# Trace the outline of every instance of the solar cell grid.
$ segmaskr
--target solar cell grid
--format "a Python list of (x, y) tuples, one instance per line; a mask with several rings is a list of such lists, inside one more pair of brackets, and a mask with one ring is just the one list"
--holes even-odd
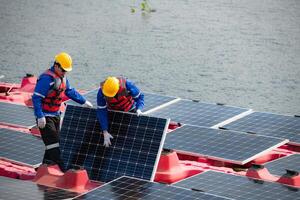
[(221, 105), (204, 103), (197, 102), (189, 100), (181, 100), (162, 108), (149, 113), (152, 116), (165, 118), (169, 118), (174, 121), (186, 124), (191, 125), (203, 126), (210, 127), (242, 113), (247, 111), (247, 109), (240, 108)]
[(71, 192), (56, 188), (53, 188), (41, 185), (36, 184), (30, 181), (25, 181), (3, 177), (0, 176), (0, 199), (11, 200), (21, 199), (32, 200), (43, 199), (52, 200), (65, 199), (72, 198), (79, 195), (78, 194), (78, 193)]
[(235, 130), (240, 131), (257, 133), (257, 134), (270, 136), (289, 139), (292, 144), (300, 145), (300, 117), (288, 116), (269, 113), (255, 112), (235, 121), (224, 126), (223, 127), (230, 130)]
[(9, 103), (0, 102), (0, 123), (10, 124), (17, 125), (25, 127), (31, 127), (35, 125), (36, 124), (34, 116), (33, 109), (22, 105), (18, 105)]
[(163, 199), (161, 200), (170, 199), (174, 200), (191, 199), (200, 199), (215, 200), (228, 199), (224, 197), (220, 197), (208, 194), (205, 194), (181, 188), (151, 182), (143, 180), (140, 180), (128, 177), (122, 177), (118, 179), (104, 185), (94, 190), (74, 199)]
[(38, 164), (41, 163), (43, 156), (45, 147), (43, 143), (40, 138), (31, 135), (26, 133), (0, 128), (0, 157), (15, 161), (24, 164), (33, 166)]
[(265, 165), (265, 166), (271, 174), (279, 176), (281, 176), (285, 174), (287, 169), (290, 170), (298, 172), (300, 172), (300, 154), (292, 154), (294, 155), (287, 156), (270, 162), (266, 164)]
[(174, 149), (177, 151), (195, 155), (200, 155), (205, 156), (219, 160), (227, 161), (233, 163), (240, 164), (244, 164), (275, 148), (283, 145), (288, 142), (288, 140), (254, 135), (247, 134), (231, 131), (227, 131), (203, 127), (199, 127), (195, 126), (186, 125), (173, 131), (168, 133), (165, 141), (164, 148), (169, 149)]
[(73, 168), (77, 166), (82, 166), (88, 171), (90, 179), (106, 182), (114, 179), (123, 175), (127, 175), (153, 181), (155, 171), (165, 136), (165, 132), (168, 125), (168, 119), (155, 118), (146, 116), (137, 117), (135, 114), (109, 111), (109, 115), (110, 127), (109, 132), (115, 137), (111, 140), (112, 145), (106, 149), (103, 145), (103, 136), (101, 135), (95, 109), (86, 108), (68, 105), (66, 111), (60, 135), (60, 144), (63, 158), (68, 168)]
[(300, 200), (300, 193), (299, 189), (290, 187), (276, 183), (259, 181), (242, 176), (232, 175), (219, 172), (208, 171), (203, 173), (186, 179), (178, 182), (174, 185), (185, 188), (191, 188), (207, 192), (211, 194), (223, 196), (230, 198), (237, 199), (249, 199), (272, 200), (276, 199), (287, 200)]

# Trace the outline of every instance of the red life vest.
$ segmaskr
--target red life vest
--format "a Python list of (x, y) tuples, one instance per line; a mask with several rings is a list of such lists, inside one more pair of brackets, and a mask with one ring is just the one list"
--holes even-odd
[[(106, 98), (108, 108), (112, 110), (125, 111), (125, 112), (129, 111), (132, 107), (134, 103), (134, 101), (132, 97), (128, 92), (126, 88), (126, 79), (124, 78), (118, 78), (119, 80), (120, 87), (115, 97), (105, 97), (105, 100)], [(102, 84), (103, 86), (103, 83)]]
[(54, 78), (54, 84), (52, 85), (50, 90), (49, 90), (47, 95), (42, 101), (42, 109), (45, 111), (51, 112), (55, 112), (59, 111), (63, 98), (64, 92), (66, 89), (66, 78), (62, 78), (60, 77), (50, 70), (47, 70), (47, 71), (43, 73), (50, 76)]

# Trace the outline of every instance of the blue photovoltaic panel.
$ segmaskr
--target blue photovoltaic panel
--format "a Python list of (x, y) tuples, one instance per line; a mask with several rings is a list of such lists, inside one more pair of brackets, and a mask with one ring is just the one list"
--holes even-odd
[(143, 111), (144, 112), (145, 112), (152, 109), (174, 100), (178, 98), (173, 97), (160, 95), (149, 93), (144, 93), (144, 101), (145, 105)]
[(286, 170), (290, 170), (298, 172), (300, 172), (300, 154), (292, 154), (294, 155), (286, 156), (284, 157), (270, 162), (264, 165), (268, 170), (271, 174), (275, 175), (280, 176), (284, 175), (286, 172)]
[(185, 153), (190, 151), (190, 154), (196, 154), (219, 160), (226, 161), (233, 163), (240, 164), (244, 164), (258, 157), (267, 152), (288, 142), (288, 140), (281, 139), (242, 133), (238, 132), (215, 129), (195, 126), (186, 125), (167, 134), (164, 146), (164, 148), (169, 149), (174, 149), (179, 152), (181, 151)]
[(83, 166), (88, 172), (91, 179), (105, 182), (110, 181), (120, 176), (125, 175), (150, 180), (154, 179), (154, 174), (165, 137), (165, 132), (168, 126), (168, 120), (166, 119), (143, 116), (137, 117), (135, 114), (109, 111), (109, 118), (110, 126), (109, 131), (114, 138), (111, 140), (112, 145), (106, 149), (103, 145), (103, 135), (100, 134), (99, 125), (96, 115), (96, 109), (93, 109), (68, 105), (66, 111), (60, 135), (60, 145), (62, 152), (63, 159), (68, 168), (74, 168), (74, 166)]
[[(86, 93), (82, 95), (86, 98), (86, 99), (92, 103), (95, 108), (97, 107), (97, 97), (98, 89), (96, 89), (94, 90), (89, 91)], [(79, 104), (72, 100), (69, 100), (65, 102), (66, 104), (71, 105), (81, 106), (81, 104)]]
[(75, 198), (76, 199), (94, 200), (102, 199), (106, 200), (111, 199), (126, 200), (124, 199), (139, 200), (146, 200), (150, 199), (155, 200), (167, 200), (165, 199), (174, 200), (195, 200), (217, 200), (230, 199), (209, 194), (205, 194), (200, 192), (193, 191), (158, 183), (151, 182), (143, 180), (135, 179), (131, 177), (121, 177), (96, 189), (92, 191)]
[(0, 157), (15, 161), (21, 163), (33, 166), (38, 164), (42, 162), (45, 147), (41, 139), (35, 136), (26, 133), (0, 128)]
[(269, 113), (255, 112), (242, 118), (228, 124), (222, 127), (230, 130), (234, 130), (248, 132), (256, 133), (256, 134), (289, 139), (291, 143), (294, 143), (300, 145), (300, 117), (280, 115)]
[(284, 200), (300, 200), (300, 190), (296, 188), (291, 187), (277, 183), (269, 182), (265, 182), (252, 179), (247, 177), (227, 174), (225, 173), (210, 171), (208, 171), (197, 175), (178, 182), (173, 185), (181, 187), (198, 190), (212, 194), (222, 196), (239, 200), (239, 199), (252, 200), (273, 200), (277, 199)]
[(41, 185), (36, 184), (30, 181), (24, 181), (22, 180), (9, 178), (0, 176), (0, 199), (3, 200), (15, 200), (19, 199), (34, 200), (43, 199), (48, 200), (52, 200), (67, 199), (72, 198), (79, 195), (78, 193), (71, 192), (56, 188), (49, 187)]
[(202, 103), (189, 100), (181, 100), (162, 108), (155, 111), (149, 113), (149, 115), (159, 117), (165, 118), (169, 118), (173, 121), (186, 124), (193, 125), (210, 127), (249, 110), (241, 108), (214, 104)]
[(33, 109), (26, 106), (13, 104), (0, 102), (0, 123), (10, 124), (17, 125), (25, 127), (31, 127), (35, 125), (36, 124), (34, 114)]
[[(144, 93), (144, 102), (145, 106), (144, 107), (143, 112), (145, 112), (159, 106), (169, 102), (176, 99), (175, 97), (166, 96), (149, 93)], [(96, 109), (97, 103), (97, 97), (98, 89), (90, 91), (83, 95), (86, 99), (90, 101), (94, 106)], [(68, 100), (66, 103), (70, 105), (75, 105), (79, 106), (81, 105), (71, 100)]]

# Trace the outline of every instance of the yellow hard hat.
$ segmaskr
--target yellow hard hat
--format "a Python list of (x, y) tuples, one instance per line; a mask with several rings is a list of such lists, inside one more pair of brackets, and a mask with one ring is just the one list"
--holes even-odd
[(62, 52), (58, 54), (55, 57), (55, 62), (59, 63), (61, 67), (62, 68), (66, 71), (68, 71), (68, 72), (72, 70), (72, 59), (70, 55), (64, 52)]
[(108, 77), (105, 81), (103, 85), (102, 91), (105, 96), (110, 97), (114, 97), (117, 93), (119, 89), (119, 80), (115, 77)]

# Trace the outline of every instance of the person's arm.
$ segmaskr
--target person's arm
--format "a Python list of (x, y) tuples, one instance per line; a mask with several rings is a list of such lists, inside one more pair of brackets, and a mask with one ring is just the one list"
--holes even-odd
[(130, 94), (133, 98), (136, 104), (136, 109), (142, 111), (142, 110), (144, 107), (144, 95), (134, 83), (129, 80), (127, 80), (126, 83), (126, 87)]
[(111, 141), (109, 140), (113, 139), (113, 137), (108, 131), (108, 113), (106, 100), (104, 98), (101, 88), (100, 88), (97, 95), (97, 116), (100, 126), (100, 130), (101, 128), (104, 138), (103, 146), (108, 147), (111, 145)]
[(46, 119), (42, 109), (42, 101), (47, 95), (51, 86), (54, 83), (52, 78), (49, 76), (45, 75), (41, 75), (38, 80), (36, 85), (35, 88), (34, 92), (32, 96), (32, 100), (33, 104), (35, 117), (37, 118), (37, 126), (42, 129), (46, 126)]
[(49, 76), (45, 75), (41, 75), (38, 80), (36, 84), (34, 92), (32, 96), (32, 100), (34, 109), (34, 113), (37, 119), (45, 117), (44, 116), (44, 114), (42, 110), (42, 101), (47, 95), (53, 81), (53, 79)]
[(101, 88), (100, 88), (97, 95), (97, 116), (100, 126), (100, 127), (102, 131), (107, 131), (108, 129), (108, 117), (107, 104), (103, 94)]
[(78, 92), (77, 91), (75, 88), (72, 88), (67, 78), (66, 80), (66, 88), (65, 92), (66, 96), (73, 100), (74, 101), (80, 104), (82, 104), (86, 103), (86, 100), (84, 96), (83, 96)]

